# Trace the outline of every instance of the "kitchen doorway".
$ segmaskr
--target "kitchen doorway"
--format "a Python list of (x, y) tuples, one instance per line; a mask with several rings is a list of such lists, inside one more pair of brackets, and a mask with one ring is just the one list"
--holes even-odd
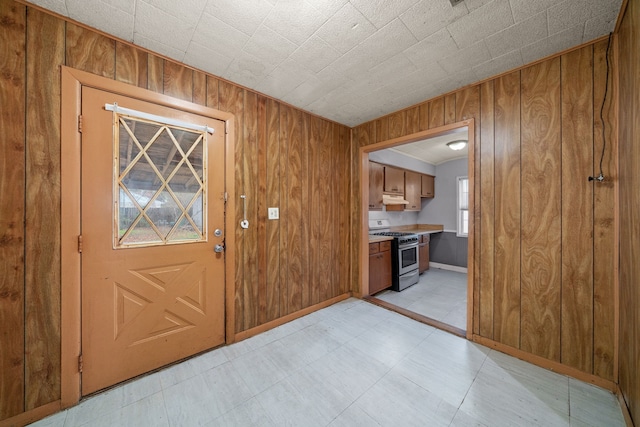
[[(473, 273), (474, 257), (473, 250), (474, 174), (474, 121), (472, 119), (366, 146), (360, 148), (362, 209), (361, 248), (361, 288), (363, 297), (369, 301), (428, 324), (470, 339), (473, 329)], [(369, 227), (377, 224), (391, 225), (389, 234), (415, 234), (422, 246), (427, 246), (427, 255), (431, 252), (431, 262), (427, 261), (430, 268), (426, 269), (420, 264), (420, 275), (414, 284), (399, 291), (396, 286), (380, 291), (378, 273), (371, 274), (376, 285), (369, 289), (369, 260), (376, 255), (367, 254), (376, 245), (369, 242), (380, 241), (377, 236), (370, 240)], [(419, 209), (403, 209), (386, 203), (403, 203), (410, 200), (409, 190), (405, 193), (407, 200), (390, 201), (385, 188), (383, 207), (376, 203), (375, 194), (369, 191), (369, 161), (373, 161), (372, 180), (376, 182), (375, 173), (376, 163), (389, 166), (390, 173), (396, 168), (417, 173), (436, 176), (439, 181), (440, 193), (435, 192), (435, 197), (423, 199)], [(454, 140), (466, 140), (468, 153), (446, 153), (453, 150), (445, 144)], [(468, 198), (466, 205), (461, 205), (461, 194)], [(428, 159), (431, 146), (433, 159)], [(465, 193), (458, 193), (463, 188)]]

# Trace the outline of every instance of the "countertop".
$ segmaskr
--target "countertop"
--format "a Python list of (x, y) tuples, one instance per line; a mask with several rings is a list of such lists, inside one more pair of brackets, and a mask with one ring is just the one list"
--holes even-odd
[(385, 241), (389, 241), (393, 240), (393, 237), (387, 236), (374, 236), (370, 235), (369, 238), (369, 243), (373, 243)]
[[(439, 224), (416, 224), (418, 225), (413, 225), (394, 227), (391, 228), (391, 231), (396, 231), (409, 232), (414, 233), (420, 235), (426, 234), (439, 233), (443, 231), (443, 225)], [(377, 236), (369, 235), (369, 243), (373, 243), (385, 241), (393, 240), (393, 237), (385, 236)]]

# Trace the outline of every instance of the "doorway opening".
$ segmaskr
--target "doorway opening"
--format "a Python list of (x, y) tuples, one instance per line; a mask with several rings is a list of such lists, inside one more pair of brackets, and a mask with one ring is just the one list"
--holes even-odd
[[(474, 256), (473, 252), (474, 172), (474, 120), (470, 119), (360, 148), (362, 212), (361, 229), (361, 289), (363, 297), (369, 301), (457, 335), (470, 338), (473, 328), (473, 274)], [(416, 278), (410, 281), (408, 286), (392, 286), (381, 289), (376, 254), (372, 255), (370, 242), (379, 241), (380, 237), (370, 237), (376, 231), (370, 228), (384, 227), (385, 234), (407, 233), (416, 235), (419, 246), (420, 262), (416, 261)], [(376, 175), (375, 170), (389, 168), (388, 178), (399, 169), (405, 171), (406, 191), (398, 202)], [(417, 209), (411, 200), (409, 177), (419, 174), (435, 182), (435, 194), (423, 191)], [(455, 140), (468, 141), (464, 149), (456, 152), (446, 144)], [(370, 185), (383, 187), (383, 203), (375, 203), (376, 192), (370, 189)], [(389, 238), (388, 246), (395, 254), (397, 237)], [(373, 256), (374, 273), (370, 275), (370, 260)], [(395, 205), (407, 202), (406, 207)], [(374, 284), (370, 287), (370, 278)], [(397, 269), (390, 274), (397, 274)]]

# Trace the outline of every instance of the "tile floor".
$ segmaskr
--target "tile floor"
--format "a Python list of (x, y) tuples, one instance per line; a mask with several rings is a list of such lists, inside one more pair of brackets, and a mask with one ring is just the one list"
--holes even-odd
[(231, 346), (221, 348), (87, 399), (79, 405), (34, 424), (40, 426), (397, 426), (625, 426), (616, 398), (607, 391), (534, 366), (363, 301), (352, 298)]
[(400, 292), (385, 290), (375, 295), (375, 297), (390, 303), (417, 313), (456, 327), (466, 331), (467, 311), (467, 274), (432, 267), (421, 275), (418, 283)]

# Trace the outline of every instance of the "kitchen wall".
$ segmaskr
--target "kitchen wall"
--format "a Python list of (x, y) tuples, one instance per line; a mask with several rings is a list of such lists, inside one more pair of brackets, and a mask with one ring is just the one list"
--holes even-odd
[(451, 231), (456, 232), (457, 228), (457, 177), (468, 175), (468, 159), (458, 159), (442, 163), (435, 166), (435, 197), (432, 199), (422, 199), (422, 209), (418, 216), (418, 222), (428, 224), (443, 224), (445, 231)]
[(418, 216), (418, 223), (425, 224), (443, 224), (444, 232), (431, 235), (430, 246), (430, 262), (444, 264), (459, 267), (467, 267), (468, 247), (468, 237), (457, 237), (457, 177), (468, 175), (468, 158), (453, 160), (436, 165), (435, 195), (434, 199), (422, 199), (422, 209)]
[[(327, 121), (217, 78), (188, 68), (12, 0), (0, 0), (0, 128), (3, 134), (0, 144), (0, 340), (0, 420), (59, 401), (61, 391), (60, 338), (61, 286), (60, 243), (61, 204), (60, 183), (60, 65), (64, 65), (235, 114), (235, 126), (235, 196), (246, 194), (250, 229), (242, 230), (238, 225), (242, 215), (242, 203), (236, 203), (237, 211), (230, 214), (229, 224), (236, 236), (235, 306), (236, 332), (244, 331), (348, 292), (351, 287), (349, 258), (351, 241), (349, 228), (350, 128)], [(280, 207), (280, 221), (266, 221), (266, 206)]]
[(640, 0), (629, 0), (618, 34), (620, 95), (619, 116), (620, 174), (620, 292), (619, 384), (624, 399), (636, 426), (640, 425), (640, 265), (639, 259), (640, 255), (640, 173), (640, 106), (638, 102), (640, 90)]
[[(617, 171), (616, 108), (613, 73), (609, 74), (609, 91), (603, 110), (606, 144), (603, 168), (608, 181), (597, 185), (586, 178), (595, 174), (603, 144), (600, 113), (607, 81), (605, 54), (608, 41), (601, 40), (360, 125), (353, 130), (354, 154), (359, 147), (473, 118), (475, 122), (474, 169), (469, 170), (474, 182), (473, 249), (475, 263), (470, 268), (474, 285), (472, 331), (474, 339), (533, 356), (612, 384), (614, 380), (615, 337), (616, 229), (615, 224)], [(360, 184), (358, 155), (354, 155), (352, 169), (354, 173), (352, 207), (353, 241), (359, 241)], [(360, 257), (360, 247), (354, 247), (354, 266)]]

